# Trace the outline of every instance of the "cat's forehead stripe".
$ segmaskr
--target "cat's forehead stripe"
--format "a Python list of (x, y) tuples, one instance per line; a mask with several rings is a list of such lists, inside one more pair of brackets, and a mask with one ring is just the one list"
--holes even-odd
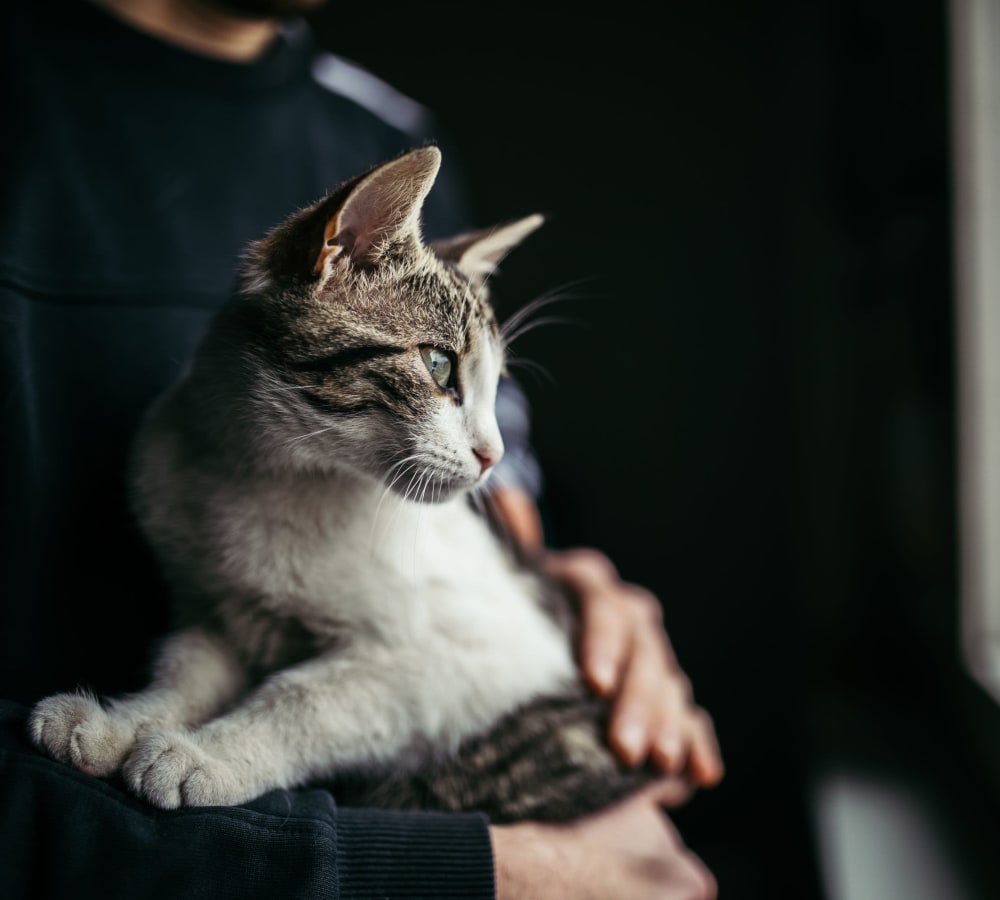
[(359, 361), (361, 356), (390, 355), (420, 344), (434, 344), (462, 355), (476, 351), (477, 344), (497, 342), (500, 331), (486, 288), (469, 281), (461, 272), (431, 254), (406, 257), (404, 253), (379, 278), (363, 273), (354, 279), (338, 280), (311, 297), (270, 306), (272, 325), (285, 332), (283, 343), (290, 357), (297, 359), (304, 368), (322, 368)]
[[(464, 354), (470, 352), (476, 335), (484, 329), (493, 337), (498, 337), (499, 329), (492, 306), (484, 289), (476, 290), (468, 279), (451, 266), (443, 267), (453, 289), (461, 294), (457, 304), (463, 322), (461, 350)], [(453, 297), (449, 302), (455, 305), (456, 301)]]

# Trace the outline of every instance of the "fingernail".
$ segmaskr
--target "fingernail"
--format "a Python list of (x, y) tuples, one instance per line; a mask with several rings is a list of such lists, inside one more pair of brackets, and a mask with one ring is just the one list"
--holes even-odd
[(618, 733), (619, 742), (632, 760), (637, 759), (642, 753), (645, 736), (645, 727), (639, 720), (629, 720), (622, 725)]
[(701, 760), (694, 768), (694, 773), (697, 781), (704, 786), (710, 786), (719, 782), (722, 778), (724, 774), (724, 767), (721, 760)]
[(671, 732), (662, 735), (658, 738), (657, 745), (661, 753), (666, 759), (669, 765), (673, 767), (679, 764), (683, 748), (680, 739), (676, 734)]
[(615, 665), (611, 657), (604, 655), (599, 655), (594, 657), (591, 666), (591, 674), (596, 686), (601, 690), (605, 691), (609, 691), (614, 687), (615, 673)]

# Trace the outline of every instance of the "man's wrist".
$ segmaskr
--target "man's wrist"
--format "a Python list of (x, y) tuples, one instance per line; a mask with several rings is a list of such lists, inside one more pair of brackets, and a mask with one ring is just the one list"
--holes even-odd
[(555, 838), (554, 829), (532, 823), (521, 823), (514, 825), (490, 825), (490, 833), (493, 844), (496, 892), (496, 900), (533, 900), (537, 898), (556, 900), (560, 897), (560, 844)]

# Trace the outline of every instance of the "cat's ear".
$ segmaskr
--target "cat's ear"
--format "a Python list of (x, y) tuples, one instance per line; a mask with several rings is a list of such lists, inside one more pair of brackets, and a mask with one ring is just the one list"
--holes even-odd
[(467, 233), (451, 238), (432, 242), (430, 246), (442, 259), (452, 263), (473, 282), (479, 283), (495, 272), (499, 264), (507, 254), (530, 234), (543, 224), (545, 218), (539, 214), (534, 214), (518, 220), (491, 228)]
[(409, 233), (419, 240), (421, 211), (424, 200), (434, 183), (441, 163), (441, 153), (435, 146), (427, 146), (415, 150), (375, 167), (354, 182), (329, 216), (323, 235), (323, 243), (314, 265), (314, 272), (321, 272), (329, 257), (344, 254), (360, 265), (373, 263), (387, 243)]

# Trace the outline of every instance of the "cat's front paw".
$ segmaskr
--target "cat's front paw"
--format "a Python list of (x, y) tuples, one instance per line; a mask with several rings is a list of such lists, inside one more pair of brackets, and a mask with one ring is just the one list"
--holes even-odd
[(91, 695), (65, 693), (51, 696), (40, 701), (32, 710), (28, 722), (29, 734), (35, 745), (57, 759), (91, 775), (104, 777), (117, 771), (135, 740), (135, 733), (130, 724), (109, 714)]
[(142, 737), (124, 764), (123, 773), (130, 788), (155, 806), (165, 809), (173, 809), (183, 806), (231, 805), (252, 799), (256, 792), (250, 789), (233, 764), (207, 753), (193, 737), (173, 730)]

